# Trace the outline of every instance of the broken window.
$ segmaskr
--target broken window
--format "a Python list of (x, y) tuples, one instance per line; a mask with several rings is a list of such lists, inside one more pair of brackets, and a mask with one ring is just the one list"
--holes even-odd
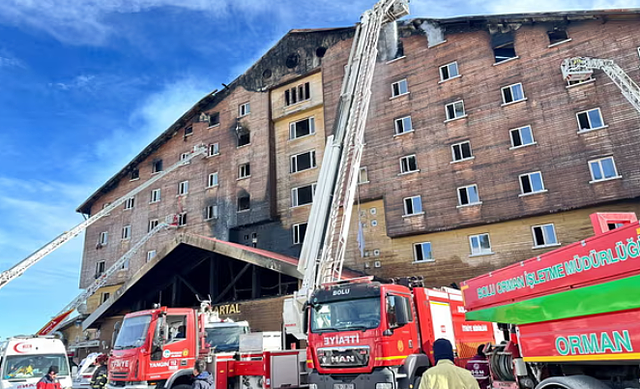
[(207, 182), (207, 187), (213, 187), (218, 186), (218, 172), (214, 172), (209, 174)]
[(421, 196), (413, 196), (404, 199), (404, 215), (407, 216), (423, 213), (422, 209), (422, 205)]
[(539, 248), (544, 247), (553, 246), (558, 244), (557, 240), (556, 235), (554, 224), (550, 223), (550, 224), (541, 225), (532, 227), (532, 231), (534, 244), (534, 248)]
[(480, 203), (477, 185), (476, 184), (458, 188), (458, 194), (459, 206), (472, 205)]
[(160, 201), (161, 199), (161, 189), (155, 189), (151, 191), (151, 194), (150, 203), (155, 203)]
[(149, 221), (148, 228), (148, 232), (149, 232), (158, 226), (159, 222), (159, 220), (157, 219), (152, 219), (150, 220)]
[(368, 175), (367, 167), (366, 166), (364, 167), (360, 167), (358, 179), (358, 183), (361, 184), (367, 183), (369, 182)]
[(569, 40), (566, 30), (562, 29), (555, 29), (547, 32), (549, 39), (549, 46), (554, 45)]
[(456, 144), (452, 145), (452, 152), (453, 162), (456, 162), (472, 158), (473, 157), (471, 148), (470, 141), (466, 141)]
[(135, 203), (135, 197), (132, 197), (125, 200), (124, 207), (125, 210), (131, 209), (134, 207)]
[(317, 167), (316, 166), (316, 158), (315, 151), (314, 150), (295, 155), (291, 157), (290, 169), (290, 173), (294, 173)]
[(163, 171), (163, 163), (161, 159), (154, 161), (152, 167), (152, 173), (157, 173)]
[(184, 181), (179, 183), (178, 192), (178, 196), (185, 195), (188, 193), (189, 186), (189, 182), (188, 181)]
[(250, 103), (249, 102), (239, 105), (238, 112), (238, 117), (242, 117), (247, 115), (250, 114)]
[(310, 86), (309, 81), (305, 83), (288, 89), (284, 91), (285, 106), (289, 106), (310, 99)]
[(105, 271), (106, 262), (103, 260), (101, 260), (96, 263), (95, 279), (101, 276)]
[(220, 113), (218, 112), (214, 112), (216, 113), (213, 113), (209, 116), (208, 125), (210, 127), (216, 126), (220, 124)]
[(292, 207), (302, 206), (303, 205), (310, 204), (313, 202), (313, 198), (315, 194), (316, 185), (315, 183), (310, 185), (291, 189), (292, 203)]
[(464, 104), (462, 100), (461, 100), (451, 103), (450, 103), (445, 106), (446, 114), (446, 119), (448, 120), (452, 120), (460, 118), (465, 117), (466, 115), (464, 107)]
[(523, 127), (517, 128), (510, 131), (511, 136), (512, 148), (515, 148), (535, 144), (532, 132), (531, 126), (525, 126)]
[(542, 177), (540, 172), (535, 172), (524, 174), (519, 176), (520, 180), (521, 188), (521, 195), (537, 193), (546, 191), (544, 185)]
[(307, 228), (308, 223), (301, 223), (299, 224), (294, 224), (292, 229), (293, 233), (293, 243), (294, 245), (303, 243)]
[(123, 240), (127, 240), (131, 238), (131, 225), (125, 225), (127, 226), (123, 226), (122, 231), (121, 239)]
[(205, 220), (219, 219), (218, 218), (218, 206), (216, 205), (210, 205), (205, 208)]
[(219, 155), (219, 143), (213, 143), (209, 145), (209, 147), (208, 156), (212, 156)]
[(459, 76), (458, 66), (457, 62), (453, 62), (446, 65), (440, 67), (440, 75), (441, 81), (445, 81)]
[(184, 226), (187, 224), (187, 213), (185, 212), (178, 214), (178, 225), (179, 227)]
[(414, 131), (413, 130), (411, 116), (406, 116), (408, 117), (399, 118), (394, 120), (395, 126), (395, 134), (398, 135), (410, 132)]
[(189, 126), (184, 129), (184, 136), (186, 137), (193, 134), (193, 127), (191, 126)]
[(577, 119), (579, 126), (579, 131), (584, 131), (602, 128), (605, 127), (604, 124), (600, 109), (598, 108), (580, 112), (576, 114)]
[(494, 53), (495, 63), (499, 63), (517, 57), (515, 50), (513, 33), (509, 32), (510, 33), (499, 33), (492, 35), (492, 46)]
[(397, 82), (393, 83), (392, 84), (391, 86), (392, 90), (392, 97), (400, 96), (401, 95), (409, 93), (406, 79), (404, 79)]
[(251, 174), (250, 169), (250, 163), (247, 163), (239, 165), (238, 170), (238, 179), (241, 179), (250, 177)]
[(240, 211), (245, 211), (250, 209), (250, 196), (251, 195), (247, 194), (246, 195), (242, 195), (238, 197), (237, 204), (237, 210)]
[(510, 85), (501, 89), (502, 92), (503, 104), (507, 104), (520, 101), (526, 100), (526, 97), (524, 95), (523, 88), (521, 82), (516, 84)]
[(619, 178), (613, 157), (607, 157), (589, 161), (589, 165), (591, 173), (592, 178), (592, 182), (608, 180), (608, 179)]
[(314, 117), (310, 117), (302, 120), (290, 123), (290, 139), (296, 139), (308, 135), (315, 134), (315, 124)]
[(416, 156), (415, 155), (411, 155), (409, 156), (401, 157), (400, 162), (401, 173), (407, 173), (414, 172), (418, 171), (417, 164)]
[(244, 129), (240, 132), (238, 132), (238, 143), (237, 147), (245, 146), (250, 144), (250, 133), (248, 130)]
[(131, 180), (135, 180), (139, 179), (139, 169), (136, 168), (131, 171)]
[(414, 243), (414, 262), (422, 262), (435, 261), (432, 254), (431, 243), (429, 242), (424, 242), (420, 243)]

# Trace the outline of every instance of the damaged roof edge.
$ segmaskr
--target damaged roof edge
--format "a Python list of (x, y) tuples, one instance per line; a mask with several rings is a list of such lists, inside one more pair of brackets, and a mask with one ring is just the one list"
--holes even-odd
[[(202, 108), (214, 102), (216, 98), (222, 98), (239, 85), (242, 77), (258, 67), (262, 60), (268, 56), (284, 39), (293, 34), (326, 33), (349, 30), (355, 27), (349, 27), (306, 29), (292, 29), (277, 42), (246, 71), (221, 91), (215, 91), (205, 96), (179, 118), (166, 130), (146, 147), (123, 168), (92, 194), (75, 210), (80, 213), (89, 214), (92, 204), (101, 196), (109, 192), (130, 171), (172, 137), (175, 132), (190, 119), (199, 113)], [(547, 19), (556, 20), (560, 18), (595, 19), (604, 17), (629, 16), (640, 18), (640, 9), (635, 7), (630, 9), (618, 9), (548, 12), (481, 15), (474, 15), (446, 18), (419, 18), (407, 19), (402, 23), (411, 24), (415, 22), (428, 21), (442, 25), (450, 25), (474, 22), (494, 22), (543, 21)]]

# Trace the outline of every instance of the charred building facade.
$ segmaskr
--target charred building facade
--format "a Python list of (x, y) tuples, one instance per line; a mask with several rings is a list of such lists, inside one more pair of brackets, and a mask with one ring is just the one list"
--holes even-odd
[[(599, 211), (640, 211), (640, 170), (637, 162), (640, 116), (605, 74), (596, 72), (590, 80), (569, 84), (561, 78), (560, 65), (563, 59), (579, 56), (613, 59), (635, 80), (640, 79), (640, 11), (590, 11), (580, 12), (406, 20), (384, 29), (365, 136), (366, 143), (359, 180), (359, 203), (353, 219), (351, 246), (344, 266), (358, 272), (384, 277), (422, 275), (429, 286), (449, 285), (591, 235), (588, 214)], [(180, 214), (178, 233), (197, 234), (297, 258), (304, 236), (327, 135), (331, 135), (354, 28), (318, 30), (292, 30), (245, 73), (223, 89), (203, 98), (78, 208), (78, 213), (91, 214), (177, 161), (196, 144), (205, 143), (210, 153), (164, 177), (155, 188), (137, 197), (87, 229), (80, 287), (86, 287), (160, 220), (171, 214)], [(176, 232), (168, 231), (152, 238), (141, 252), (111, 280), (111, 293), (141, 270)], [(252, 299), (285, 293), (280, 287), (277, 292), (252, 291)]]

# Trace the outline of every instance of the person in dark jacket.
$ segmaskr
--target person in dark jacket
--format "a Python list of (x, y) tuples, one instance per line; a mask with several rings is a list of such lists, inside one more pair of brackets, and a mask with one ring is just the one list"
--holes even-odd
[(102, 354), (96, 358), (95, 362), (99, 365), (94, 372), (90, 381), (90, 389), (102, 389), (106, 386), (108, 379), (108, 374), (107, 363), (108, 359), (107, 355)]
[(194, 380), (192, 384), (192, 389), (213, 389), (214, 383), (213, 376), (206, 371), (206, 365), (204, 360), (196, 360), (193, 370)]
[(490, 389), (489, 364), (487, 357), (484, 353), (485, 344), (483, 344), (477, 347), (477, 353), (466, 365), (466, 369), (469, 370), (474, 377), (478, 382), (481, 389)]
[(59, 371), (58, 366), (54, 365), (49, 367), (46, 375), (37, 383), (36, 389), (61, 389), (61, 385), (57, 379), (57, 375)]

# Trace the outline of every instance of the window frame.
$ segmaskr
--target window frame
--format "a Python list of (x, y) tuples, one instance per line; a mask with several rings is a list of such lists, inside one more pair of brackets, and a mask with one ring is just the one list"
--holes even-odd
[[(303, 138), (309, 136), (315, 135), (316, 131), (315, 124), (315, 116), (311, 116), (295, 121), (289, 122), (289, 139), (290, 141)], [(296, 136), (296, 124), (300, 123), (305, 121), (309, 122), (308, 126), (309, 130), (309, 133), (300, 136)]]
[(134, 168), (136, 169), (132, 169), (131, 172), (130, 181), (136, 181), (140, 179), (140, 175), (138, 174), (140, 173), (138, 168)]
[[(286, 89), (283, 94), (284, 104), (285, 108), (293, 106), (303, 102), (311, 100), (311, 93), (310, 82), (306, 82), (297, 85), (293, 87)], [(300, 98), (300, 92), (302, 91), (305, 98)], [(292, 102), (292, 97), (294, 97), (293, 100)]]
[(157, 160), (154, 160), (152, 163), (152, 174), (156, 174), (161, 172), (164, 171), (163, 162), (162, 158)]
[[(464, 118), (468, 116), (464, 105), (464, 101), (465, 100), (461, 99), (459, 100), (445, 104), (445, 112), (446, 118), (445, 123), (456, 120)], [(462, 105), (462, 115), (459, 116), (449, 117), (449, 111), (448, 107), (453, 105), (453, 110), (454, 116), (456, 113), (455, 105), (459, 103), (463, 104)]]
[[(475, 159), (475, 157), (473, 153), (473, 149), (472, 149), (470, 140), (466, 140), (466, 141), (459, 142), (451, 145), (452, 159), (451, 163), (456, 163), (465, 161)], [(469, 148), (470, 156), (468, 157), (464, 157), (463, 152), (462, 145), (467, 143), (469, 144)], [(455, 150), (455, 146), (459, 146), (460, 148), (460, 154), (462, 158), (460, 159), (456, 159)]]
[[(107, 231), (103, 231), (99, 233), (98, 244), (101, 246), (106, 246), (108, 243), (108, 238), (109, 232)], [(104, 236), (104, 240), (103, 238)]]
[(147, 250), (146, 261), (147, 263), (153, 259), (157, 254), (157, 251), (155, 250), (149, 250), (148, 252)]
[(219, 210), (218, 205), (208, 205), (205, 209), (205, 216), (204, 220), (206, 221), (211, 220), (215, 220), (219, 218)]
[[(518, 178), (520, 189), (521, 190), (519, 196), (522, 197), (542, 193), (549, 192), (545, 185), (543, 176), (541, 171), (534, 171), (532, 172), (524, 173), (519, 175)], [(533, 187), (531, 179), (531, 175), (535, 174), (539, 174), (542, 187), (542, 189), (537, 191), (533, 190)], [(533, 191), (525, 193), (524, 188), (522, 181), (522, 177), (526, 176), (529, 181), (529, 185)]]
[(101, 305), (108, 301), (109, 298), (111, 297), (110, 292), (101, 292), (101, 301), (100, 305)]
[(193, 126), (188, 126), (184, 128), (184, 136), (185, 138), (189, 136), (193, 135)]
[[(417, 215), (421, 215), (425, 213), (424, 210), (422, 202), (421, 195), (414, 195), (416, 196), (411, 196), (403, 198), (403, 206), (404, 212), (403, 217), (408, 217)], [(415, 204), (414, 199), (419, 199), (418, 203), (421, 209), (417, 212), (415, 212)], [(411, 200), (412, 213), (408, 213), (407, 200)]]
[[(304, 222), (302, 223), (293, 224), (292, 227), (292, 233), (293, 245), (298, 245), (302, 244), (306, 235), (306, 233), (308, 226), (308, 222)], [(304, 237), (300, 232), (300, 228), (303, 224), (305, 226)]]
[[(578, 125), (578, 129), (577, 133), (579, 134), (598, 130), (603, 129), (609, 126), (605, 124), (600, 107), (597, 107), (586, 110), (581, 111), (576, 113), (576, 118)], [(591, 127), (591, 119), (589, 116), (589, 112), (593, 111), (597, 110), (602, 124), (602, 126), (598, 127)], [(581, 126), (579, 116), (581, 114), (585, 114), (589, 124), (590, 128), (586, 129), (582, 129)]]
[(238, 165), (238, 176), (237, 180), (239, 180), (246, 179), (251, 177), (251, 173), (250, 162), (247, 162), (242, 164)]
[[(533, 245), (532, 249), (536, 249), (559, 246), (562, 244), (558, 240), (557, 236), (557, 232), (554, 223), (544, 223), (546, 224), (535, 225), (531, 226)], [(553, 237), (556, 243), (547, 243), (547, 236), (546, 231), (544, 227), (548, 226), (552, 226), (553, 232)], [(544, 242), (542, 245), (537, 244), (535, 230), (536, 228), (540, 228)]]
[(122, 241), (129, 240), (131, 239), (131, 224), (127, 224), (129, 225), (125, 225), (122, 227), (121, 238)]
[[(208, 157), (212, 157), (215, 156), (220, 155), (220, 150), (218, 141), (214, 143), (210, 143), (208, 146)], [(213, 154), (212, 151), (215, 151)]]
[(96, 278), (98, 278), (104, 274), (106, 270), (106, 260), (99, 260), (96, 262), (95, 277)]
[[(469, 235), (470, 255), (470, 257), (482, 256), (486, 255), (490, 255), (494, 254), (490, 239), (490, 234), (488, 233), (481, 233), (477, 234)], [(482, 251), (482, 249), (480, 237), (486, 235), (489, 246), (488, 251)], [(474, 253), (473, 248), (473, 238), (479, 239), (478, 240), (478, 247), (480, 251), (476, 253)]]
[(189, 191), (189, 182), (190, 181), (187, 180), (179, 182), (177, 196), (183, 196), (188, 195)]
[(187, 212), (182, 212), (178, 214), (177, 215), (177, 227), (183, 227), (187, 225), (188, 221)]
[[(470, 206), (481, 205), (482, 201), (480, 199), (478, 188), (477, 184), (470, 184), (472, 185), (467, 185), (460, 187), (458, 187), (456, 191), (458, 199), (458, 203), (457, 208), (467, 207)], [(466, 193), (467, 198), (468, 202), (470, 199), (468, 188), (472, 188), (470, 187), (475, 187), (475, 189), (477, 197), (477, 201), (475, 202), (471, 202), (465, 203), (467, 204), (462, 204), (462, 200), (460, 190), (464, 189)]]
[(135, 196), (129, 198), (127, 198), (124, 203), (124, 210), (130, 210), (134, 208), (135, 206)]
[[(251, 210), (251, 198), (250, 194), (247, 194), (236, 198), (238, 199), (237, 200), (236, 203), (237, 206), (236, 207), (237, 212), (247, 212)], [(248, 204), (247, 208), (240, 209), (240, 201), (244, 199), (248, 199)]]
[[(521, 82), (518, 82), (501, 88), (502, 103), (502, 107), (503, 106), (509, 105), (528, 100), (524, 92), (524, 88)], [(514, 96), (513, 87), (520, 85), (520, 91), (522, 94), (522, 98), (518, 100), (515, 100)], [(507, 102), (506, 99), (505, 92), (508, 88), (510, 94), (511, 94), (512, 101)]]
[[(368, 171), (367, 166), (361, 166), (358, 173), (358, 184), (365, 184), (369, 183)], [(362, 172), (364, 172), (364, 176), (366, 179), (366, 181), (362, 181), (362, 176), (363, 176)]]
[[(511, 143), (510, 151), (511, 150), (517, 149), (529, 146), (536, 145), (537, 143), (534, 136), (533, 130), (531, 125), (527, 125), (515, 128), (509, 130), (509, 135)], [(527, 144), (522, 143), (521, 145), (515, 145), (514, 139), (512, 134), (516, 131), (518, 132), (521, 143), (523, 138), (522, 136), (522, 132), (521, 130), (525, 128), (529, 128), (530, 133), (532, 141), (531, 143), (527, 143)]]
[[(461, 76), (457, 62), (458, 61), (455, 61), (448, 63), (439, 67), (440, 83), (461, 77)], [(456, 72), (456, 76), (450, 76), (451, 72), (450, 69), (451, 65), (455, 65)], [(443, 69), (447, 68), (448, 77), (445, 78), (443, 73)]]
[[(220, 112), (214, 112), (214, 113), (207, 115), (209, 116), (208, 123), (208, 128), (211, 128), (219, 126), (221, 122), (220, 117)], [(212, 123), (212, 119), (214, 118), (217, 118), (217, 122), (216, 123)]]
[(179, 160), (184, 163), (183, 164), (183, 165), (187, 165), (191, 163), (191, 161), (186, 161), (186, 160), (189, 156), (192, 153), (188, 152), (184, 152), (180, 154)]
[[(412, 154), (410, 155), (404, 156), (399, 159), (400, 169), (400, 175), (410, 174), (411, 173), (420, 172), (420, 170), (418, 167), (416, 154)], [(404, 170), (404, 165), (403, 163), (406, 159), (407, 163), (407, 169), (411, 168), (410, 167), (409, 164), (410, 158), (413, 158), (415, 169), (413, 170)]]
[(246, 102), (238, 105), (238, 118), (244, 117), (250, 114), (251, 113), (250, 102)]
[[(618, 179), (623, 178), (620, 174), (617, 169), (613, 155), (608, 156), (589, 160), (587, 163), (590, 172), (591, 178), (590, 184), (594, 183), (601, 182)], [(609, 177), (605, 177), (604, 172), (601, 161), (606, 160), (611, 159), (614, 171), (616, 176)], [(595, 179), (592, 168), (592, 163), (596, 163), (597, 162), (602, 174), (603, 179)]]
[[(418, 242), (413, 244), (413, 255), (414, 259), (413, 263), (422, 263), (435, 262), (435, 259), (433, 255), (433, 250), (431, 242)], [(429, 245), (429, 251), (430, 257), (426, 257), (424, 251), (424, 245)], [(423, 259), (419, 260), (418, 257), (418, 248), (420, 251)]]
[[(219, 174), (216, 170), (216, 172), (209, 173), (207, 177), (207, 188), (214, 188), (219, 186)], [(212, 178), (215, 177), (215, 183), (212, 183)]]
[[(406, 78), (399, 80), (391, 84), (391, 99), (405, 95), (409, 94), (410, 92), (408, 88), (408, 83)], [(396, 94), (395, 88), (396, 84), (398, 87), (398, 93)], [(405, 91), (403, 94), (401, 86), (404, 85)]]
[[(412, 120), (411, 115), (407, 115), (399, 118), (394, 119), (394, 136), (398, 136), (414, 132), (415, 131)], [(410, 130), (405, 130), (405, 119), (408, 119), (408, 123), (410, 124), (411, 128)], [(399, 127), (397, 123), (402, 123), (403, 132), (398, 132)]]
[[(547, 34), (547, 35), (549, 39), (549, 44), (547, 47), (549, 48), (557, 46), (563, 43), (569, 42), (573, 39), (569, 37), (566, 29), (556, 29), (549, 31), (548, 29)], [(553, 41), (552, 42), (551, 35), (551, 34), (555, 33), (559, 32), (557, 31), (563, 31), (566, 37), (564, 39), (560, 39)]]
[[(290, 174), (294, 174), (300, 172), (317, 168), (317, 164), (316, 153), (315, 149), (295, 154), (290, 156)], [(310, 162), (310, 166), (309, 168), (298, 170), (298, 158), (304, 154), (309, 154)]]
[(149, 219), (148, 226), (148, 233), (152, 231), (151, 230), (159, 225), (159, 219)]
[[(155, 188), (157, 189), (152, 189), (150, 193), (150, 200), (149, 204), (152, 204), (157, 203), (161, 201), (161, 188)], [(157, 193), (157, 197), (156, 195)]]
[[(317, 185), (317, 183), (311, 183), (313, 184), (309, 184), (297, 187), (291, 189), (291, 208), (301, 207), (304, 206), (312, 204), (315, 198), (315, 194)], [(311, 195), (311, 201), (307, 203), (301, 204), (300, 205), (299, 195), (298, 193), (300, 189), (307, 188), (311, 187), (312, 194)]]
[[(241, 134), (238, 133), (236, 137), (237, 143), (235, 144), (237, 144), (236, 148), (240, 148), (245, 147), (251, 145), (251, 132), (245, 129)], [(245, 139), (243, 138), (247, 137), (247, 139), (246, 143), (241, 143), (241, 139)]]

